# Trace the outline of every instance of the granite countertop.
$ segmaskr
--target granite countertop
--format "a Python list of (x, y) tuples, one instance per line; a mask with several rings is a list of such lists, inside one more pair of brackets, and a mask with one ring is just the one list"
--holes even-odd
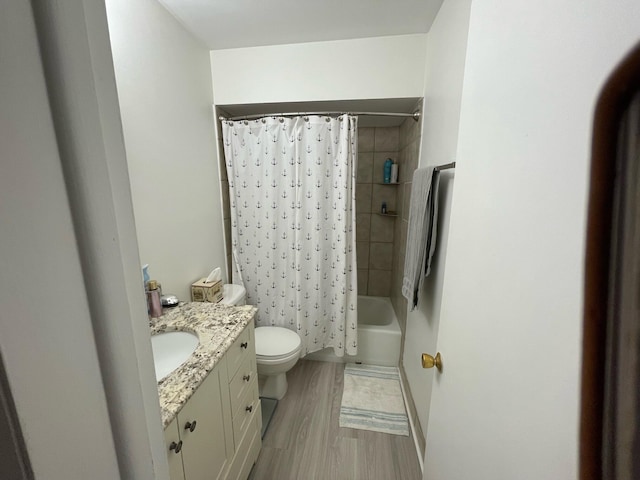
[(183, 303), (172, 309), (165, 309), (164, 316), (150, 319), (150, 327), (152, 335), (169, 331), (187, 331), (197, 334), (200, 343), (187, 361), (158, 383), (158, 388), (163, 429), (169, 424), (220, 359), (244, 329), (253, 319), (257, 309), (252, 306), (235, 306), (207, 303)]

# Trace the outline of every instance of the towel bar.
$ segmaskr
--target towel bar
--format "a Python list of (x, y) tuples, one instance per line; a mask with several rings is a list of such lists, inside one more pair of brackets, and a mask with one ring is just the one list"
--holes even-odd
[(441, 165), (434, 168), (434, 171), (439, 171), (448, 169), (455, 168), (456, 164), (456, 162), (452, 162), (450, 163)]

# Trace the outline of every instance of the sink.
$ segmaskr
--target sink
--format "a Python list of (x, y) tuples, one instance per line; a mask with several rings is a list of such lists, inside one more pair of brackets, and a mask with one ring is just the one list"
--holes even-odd
[(160, 380), (168, 375), (181, 365), (188, 359), (199, 344), (199, 340), (196, 334), (182, 331), (173, 331), (152, 335), (151, 340), (156, 376), (156, 381)]

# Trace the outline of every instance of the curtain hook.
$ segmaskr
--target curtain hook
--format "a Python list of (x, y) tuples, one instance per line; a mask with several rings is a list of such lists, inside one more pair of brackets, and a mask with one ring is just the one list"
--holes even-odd
[(302, 118), (305, 120), (303, 121), (307, 122), (309, 121), (309, 117), (307, 116), (306, 116)]
[(266, 123), (266, 119), (264, 118), (262, 118), (262, 123), (265, 124)]
[(284, 118), (282, 117), (280, 117), (279, 120), (280, 123), (284, 123)]
[(247, 127), (249, 124), (248, 120), (245, 120), (244, 123)]

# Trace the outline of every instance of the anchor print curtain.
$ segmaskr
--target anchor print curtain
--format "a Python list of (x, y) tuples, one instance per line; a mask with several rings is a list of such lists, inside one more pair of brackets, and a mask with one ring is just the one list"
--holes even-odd
[(248, 121), (223, 121), (224, 148), (231, 200), (232, 245), (239, 262), (241, 275), (247, 292), (247, 303), (258, 306), (257, 326), (281, 326), (297, 332), (302, 340), (302, 356), (332, 346), (338, 356), (357, 353), (357, 277), (355, 243), (355, 190), (357, 159), (357, 118), (347, 115), (336, 118), (317, 116), (285, 118), (271, 117)]

